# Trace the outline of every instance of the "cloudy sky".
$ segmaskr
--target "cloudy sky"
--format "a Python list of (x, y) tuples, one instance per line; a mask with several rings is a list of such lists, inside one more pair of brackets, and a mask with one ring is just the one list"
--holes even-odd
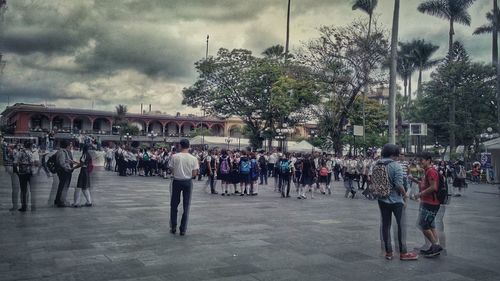
[[(258, 55), (267, 47), (277, 44), (284, 45), (287, 0), (8, 0), (8, 6), (1, 28), (0, 51), (3, 55), (6, 63), (0, 82), (0, 111), (9, 103), (22, 102), (54, 104), (59, 107), (91, 108), (111, 110), (118, 104), (126, 104), (131, 112), (140, 112), (140, 103), (153, 104), (153, 109), (172, 114), (179, 111), (185, 113), (198, 111), (181, 105), (182, 89), (195, 81), (194, 63), (205, 56), (206, 36), (210, 34), (209, 55), (215, 55), (218, 48), (246, 48)], [(346, 25), (356, 18), (366, 16), (359, 11), (352, 11), (352, 0), (292, 0), (291, 49), (300, 47), (302, 43), (318, 35), (317, 28), (322, 25)], [(448, 27), (447, 22), (418, 12), (415, 8), (424, 0), (403, 0), (401, 4), (400, 31), (400, 41), (422, 38), (441, 46), (437, 57), (446, 54)], [(478, 0), (469, 11), (472, 17), (472, 27), (456, 26), (456, 39), (463, 42), (474, 60), (489, 62), (491, 57), (491, 36), (472, 36), (473, 29), (485, 23), (485, 15), (492, 5), (490, 0)], [(380, 22), (390, 29), (392, 20), (393, 0), (380, 0), (376, 11)]]

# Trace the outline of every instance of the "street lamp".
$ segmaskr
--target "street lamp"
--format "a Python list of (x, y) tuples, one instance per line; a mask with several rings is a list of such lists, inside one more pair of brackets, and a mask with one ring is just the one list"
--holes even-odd
[(127, 143), (127, 146), (129, 146), (129, 142), (132, 138), (132, 136), (127, 132), (124, 136), (125, 139)]
[(152, 131), (148, 133), (148, 137), (152, 138), (151, 139), (151, 147), (155, 146), (154, 145), (153, 140), (154, 142), (154, 138), (158, 136), (158, 133), (155, 133), (153, 129)]
[(230, 137), (227, 137), (225, 140), (225, 141), (227, 144), (227, 148), (229, 151), (229, 145), (232, 140)]

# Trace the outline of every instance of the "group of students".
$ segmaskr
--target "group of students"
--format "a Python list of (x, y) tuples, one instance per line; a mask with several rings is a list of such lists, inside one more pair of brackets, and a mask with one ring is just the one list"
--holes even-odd
[[(31, 211), (35, 211), (37, 207), (37, 203), (38, 191), (47, 178), (52, 178), (52, 189), (48, 201), (48, 205), (53, 205), (57, 207), (79, 207), (84, 206), (88, 207), (92, 206), (92, 197), (90, 191), (90, 175), (93, 169), (92, 158), (89, 151), (91, 147), (86, 145), (82, 147), (81, 156), (78, 161), (73, 160), (72, 143), (63, 139), (60, 143), (60, 149), (56, 151), (41, 149), (29, 142), (21, 144), (7, 146), (4, 156), (4, 165), (6, 170), (10, 176), (12, 192), (12, 207), (9, 211), (15, 211), (26, 212), (29, 206)], [(80, 169), (74, 193), (74, 200), (72, 205), (66, 199), (68, 190), (71, 184), (72, 174), (76, 169)], [(80, 202), (81, 192), (85, 196), (86, 202), (83, 206)], [(19, 200), (21, 204), (19, 209)]]
[(109, 171), (115, 171), (121, 176), (130, 176), (135, 175), (148, 177), (149, 176), (162, 176), (166, 179), (169, 170), (168, 163), (172, 155), (172, 151), (164, 148), (129, 148), (124, 145), (120, 145), (115, 148), (107, 147), (105, 149), (105, 169)]

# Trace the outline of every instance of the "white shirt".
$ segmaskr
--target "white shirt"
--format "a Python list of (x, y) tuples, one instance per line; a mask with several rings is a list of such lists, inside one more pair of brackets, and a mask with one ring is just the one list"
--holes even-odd
[(174, 179), (181, 180), (186, 180), (192, 178), (192, 171), (199, 169), (199, 164), (197, 158), (192, 155), (188, 153), (184, 153), (180, 152), (182, 153), (177, 153), (173, 156), (171, 161), (169, 163), (169, 167), (172, 167)]

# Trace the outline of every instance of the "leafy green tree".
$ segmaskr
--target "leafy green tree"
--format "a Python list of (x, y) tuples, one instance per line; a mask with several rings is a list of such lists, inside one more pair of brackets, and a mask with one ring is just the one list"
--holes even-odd
[(442, 105), (449, 103), (453, 97), (458, 101), (456, 109), (457, 124), (460, 124), (460, 130), (456, 130), (458, 143), (467, 147), (474, 142), (474, 138), (487, 128), (494, 125), (496, 121), (495, 116), (496, 105), (495, 98), (495, 72), (490, 66), (472, 62), (463, 46), (456, 41), (452, 52), (431, 76), (431, 81), (424, 84), (424, 94), (417, 107), (419, 110), (418, 119), (428, 124), (434, 135), (434, 139), (443, 144), (447, 144), (447, 136), (454, 125), (446, 117), (449, 109)]
[[(471, 16), (467, 11), (473, 4), (476, 0), (428, 0), (418, 5), (418, 11), (450, 21), (449, 22), (450, 27), (449, 32), (449, 48), (448, 52), (450, 56), (453, 49), (454, 24), (459, 23), (470, 26), (471, 22)], [(452, 125), (449, 132), (450, 138), (450, 145), (452, 151), (455, 147), (455, 132), (454, 128), (456, 123), (456, 104), (457, 102), (455, 98), (450, 99), (449, 121)]]
[[(313, 80), (317, 85), (322, 98), (321, 104), (312, 107), (312, 111), (318, 121), (319, 135), (324, 141), (325, 148), (334, 150), (338, 153), (342, 153), (342, 143), (341, 136), (348, 121), (349, 113), (361, 91), (368, 79), (375, 84), (384, 81), (383, 75), (375, 71), (380, 68), (388, 53), (388, 42), (381, 28), (374, 22), (370, 44), (366, 44), (367, 40), (366, 33), (369, 23), (361, 21), (355, 21), (350, 25), (343, 27), (324, 26), (319, 29), (320, 33), (319, 38), (308, 41), (297, 55), (297, 60), (308, 68)], [(370, 76), (366, 78), (365, 69), (369, 70)]]
[[(306, 101), (314, 101), (318, 99), (304, 99), (306, 92), (302, 90), (303, 83), (295, 81), (293, 73), (289, 74), (292, 80), (279, 79), (285, 75), (284, 65), (277, 58), (262, 58), (254, 57), (250, 51), (242, 49), (228, 50), (221, 47), (216, 57), (200, 60), (195, 64), (199, 75), (197, 81), (191, 86), (183, 90), (183, 103), (195, 107), (201, 107), (209, 113), (223, 117), (236, 116), (240, 117), (251, 132), (250, 139), (252, 147), (260, 148), (262, 143), (261, 133), (264, 128), (272, 128), (278, 123), (277, 118), (282, 119), (301, 111), (307, 106)], [(284, 98), (282, 88), (295, 94), (277, 107), (273, 108), (277, 101)], [(286, 81), (281, 83), (275, 84), (279, 81)]]

